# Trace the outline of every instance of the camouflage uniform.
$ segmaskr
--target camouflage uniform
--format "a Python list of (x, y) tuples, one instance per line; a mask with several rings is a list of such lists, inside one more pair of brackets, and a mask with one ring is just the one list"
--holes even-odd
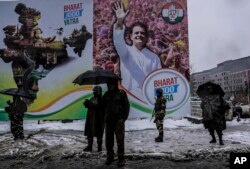
[(158, 89), (157, 92), (157, 98), (156, 100), (154, 109), (155, 113), (155, 118), (154, 123), (156, 123), (156, 126), (159, 133), (159, 136), (155, 138), (155, 141), (158, 142), (162, 142), (163, 140), (163, 126), (165, 114), (166, 104), (166, 100), (163, 96), (162, 94), (162, 90), (160, 89)]
[(9, 114), (9, 118), (11, 123), (11, 131), (14, 137), (14, 140), (20, 139), (24, 139), (23, 128), (23, 118), (24, 114), (27, 110), (27, 106), (25, 102), (18, 97), (16, 96), (14, 96), (13, 102), (6, 102), (10, 105), (7, 107), (5, 107), (6, 112), (10, 113)]
[[(104, 94), (103, 99), (104, 108), (105, 114), (105, 128), (106, 138), (105, 136), (106, 141), (107, 157), (106, 164), (109, 165), (113, 162), (114, 154), (113, 148), (114, 146), (114, 135), (116, 136), (117, 146), (118, 162), (118, 166), (122, 166), (125, 164), (124, 157), (124, 144), (125, 126), (125, 122), (127, 119), (129, 114), (129, 110), (130, 108), (128, 98), (126, 92), (122, 90), (118, 89), (117, 83), (113, 82), (116, 83), (112, 85), (116, 86), (111, 90), (110, 89)], [(108, 88), (109, 86), (111, 84), (108, 84)]]
[(209, 132), (212, 137), (212, 141), (211, 139), (210, 143), (215, 143), (216, 141), (215, 135), (214, 132), (215, 131), (217, 132), (219, 139), (219, 143), (222, 145), (224, 145), (222, 138), (222, 131), (226, 128), (225, 113), (230, 107), (227, 102), (223, 100), (223, 98), (218, 95), (210, 95), (203, 98), (201, 103), (203, 122), (204, 126)]

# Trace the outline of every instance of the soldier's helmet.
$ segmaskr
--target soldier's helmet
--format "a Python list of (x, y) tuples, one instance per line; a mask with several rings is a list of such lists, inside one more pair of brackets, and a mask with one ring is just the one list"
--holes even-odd
[(163, 90), (160, 88), (159, 87), (156, 91), (156, 93), (163, 94)]
[(93, 92), (95, 92), (99, 95), (103, 94), (102, 93), (102, 88), (100, 86), (96, 86), (93, 88)]

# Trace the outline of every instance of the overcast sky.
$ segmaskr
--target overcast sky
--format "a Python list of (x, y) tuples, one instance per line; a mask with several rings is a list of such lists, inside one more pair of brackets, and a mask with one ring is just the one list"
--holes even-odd
[(198, 72), (216, 67), (218, 63), (228, 60), (238, 59), (243, 57), (250, 56), (250, 0), (188, 0), (189, 33), (190, 55), (191, 73)]

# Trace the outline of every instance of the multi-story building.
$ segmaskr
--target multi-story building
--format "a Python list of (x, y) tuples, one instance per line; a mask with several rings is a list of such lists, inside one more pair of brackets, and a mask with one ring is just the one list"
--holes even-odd
[(220, 85), (224, 91), (225, 92), (225, 96), (227, 99), (232, 96), (236, 97), (236, 98), (242, 102), (247, 102), (249, 98), (248, 97), (249, 93), (248, 92), (250, 76), (250, 56), (246, 57), (234, 60), (229, 60), (218, 64), (217, 67), (207, 70), (204, 71), (191, 74), (191, 78), (190, 82), (191, 88), (191, 92), (192, 96), (196, 96), (196, 91), (199, 85), (209, 81)]

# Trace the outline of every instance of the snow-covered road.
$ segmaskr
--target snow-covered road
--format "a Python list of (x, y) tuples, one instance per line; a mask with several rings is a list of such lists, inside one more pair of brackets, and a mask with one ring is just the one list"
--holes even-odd
[[(221, 158), (229, 158), (229, 152), (250, 152), (250, 119), (242, 119), (239, 123), (235, 120), (227, 123), (228, 128), (224, 132), (224, 139), (225, 145), (221, 147), (218, 143), (212, 144), (208, 143), (210, 139), (210, 136), (207, 131), (203, 128), (202, 124), (195, 124), (191, 123), (185, 119), (179, 120), (166, 119), (164, 125), (165, 125), (164, 134), (164, 143), (155, 143), (154, 139), (157, 135), (157, 131), (155, 128), (154, 123), (150, 123), (148, 119), (142, 120), (134, 120), (126, 122), (125, 150), (126, 158), (139, 160), (144, 159), (166, 159), (172, 161), (186, 161), (211, 158), (217, 158), (218, 160)], [(23, 141), (18, 141), (14, 142), (11, 134), (9, 131), (9, 122), (0, 122), (0, 158), (2, 162), (8, 159), (34, 159), (34, 162), (39, 164), (49, 158), (53, 159), (57, 157), (61, 159), (74, 158), (88, 158), (93, 159), (90, 157), (99, 158), (105, 158), (105, 146), (103, 145), (104, 151), (99, 153), (96, 152), (96, 141), (93, 146), (94, 149), (92, 153), (83, 152), (83, 148), (87, 145), (87, 140), (83, 135), (84, 121), (75, 121), (72, 123), (50, 122), (43, 122), (37, 125), (37, 121), (27, 121), (24, 126), (26, 139)]]

